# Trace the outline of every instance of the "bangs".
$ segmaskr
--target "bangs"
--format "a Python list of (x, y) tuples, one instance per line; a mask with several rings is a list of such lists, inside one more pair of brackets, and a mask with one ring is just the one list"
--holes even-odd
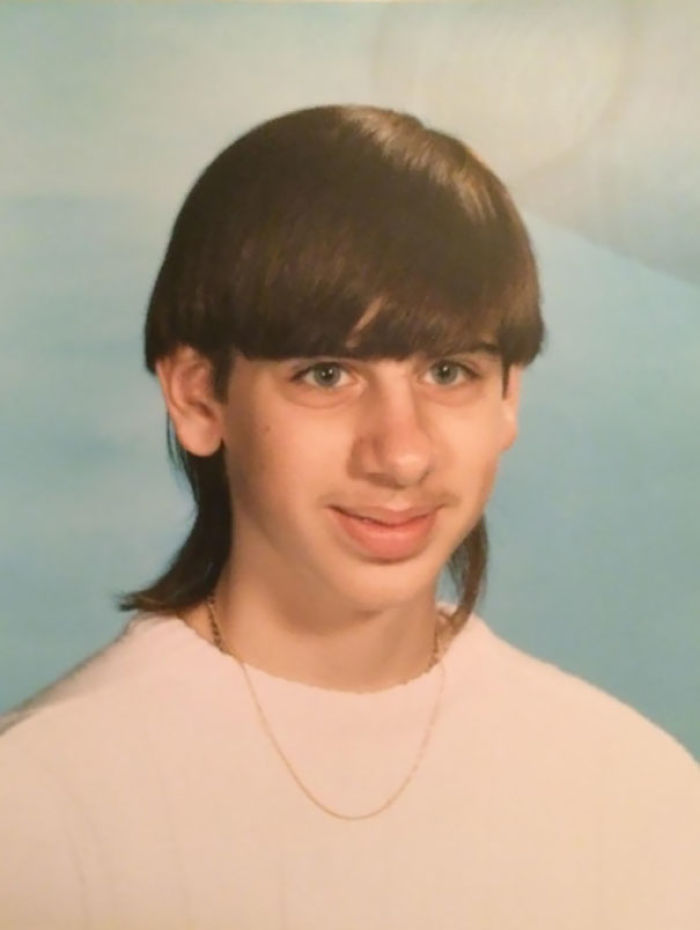
[[(299, 357), (403, 358), (420, 353), (434, 357), (463, 351), (484, 340), (494, 343), (506, 364), (528, 364), (538, 352), (543, 337), (536, 269), (528, 237), (504, 187), (460, 142), (424, 128), (412, 118), (360, 108), (320, 108), (265, 124), (224, 151), (203, 174), (182, 209), (152, 298), (149, 319), (172, 319), (179, 341), (189, 343), (213, 357), (226, 348), (252, 358), (280, 359)], [(152, 343), (165, 343), (169, 335), (162, 332)], [(167, 300), (169, 315), (156, 309)], [(299, 123), (306, 117), (306, 132), (300, 134)]]
[[(236, 322), (229, 339), (246, 357), (270, 358), (332, 356), (400, 359), (419, 353), (435, 356), (468, 349), (473, 343), (485, 339), (496, 344), (501, 355), (511, 363), (529, 363), (537, 352), (542, 334), (537, 321), (538, 295), (531, 255), (522, 253), (520, 239), (499, 227), (471, 226), (461, 217), (448, 214), (436, 217), (413, 201), (410, 211), (397, 219), (399, 204), (388, 202), (390, 192), (385, 188), (369, 210), (367, 203), (336, 218), (321, 215), (318, 202), (304, 212), (305, 228), (279, 221), (269, 237), (250, 246), (250, 273), (244, 276), (239, 271), (222, 309), (222, 317)], [(256, 245), (265, 255), (256, 256)]]

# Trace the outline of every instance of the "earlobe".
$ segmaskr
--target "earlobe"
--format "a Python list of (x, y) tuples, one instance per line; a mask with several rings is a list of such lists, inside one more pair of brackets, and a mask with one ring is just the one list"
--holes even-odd
[(156, 362), (156, 372), (171, 421), (179, 442), (190, 453), (200, 456), (209, 456), (216, 452), (221, 445), (223, 433), (222, 406), (213, 393), (211, 362), (190, 346), (180, 346), (172, 354)]

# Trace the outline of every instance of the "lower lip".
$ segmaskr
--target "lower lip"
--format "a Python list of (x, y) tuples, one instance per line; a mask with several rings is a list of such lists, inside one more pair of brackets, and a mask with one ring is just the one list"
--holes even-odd
[(363, 519), (333, 508), (333, 512), (345, 534), (368, 554), (384, 559), (402, 559), (416, 554), (432, 529), (436, 516), (435, 510), (423, 516), (417, 517), (397, 525), (389, 525)]

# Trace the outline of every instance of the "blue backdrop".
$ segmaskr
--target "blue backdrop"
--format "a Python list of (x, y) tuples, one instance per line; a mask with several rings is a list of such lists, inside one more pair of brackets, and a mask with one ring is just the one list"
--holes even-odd
[(176, 209), (198, 170), (225, 144), (255, 122), (290, 109), (325, 102), (371, 102), (405, 109), (460, 135), (504, 175), (525, 211), (541, 264), (550, 337), (547, 351), (527, 376), (520, 440), (506, 459), (489, 513), (494, 551), (488, 592), (480, 612), (506, 638), (604, 687), (633, 705), (700, 754), (699, 508), (700, 281), (696, 251), (700, 236), (700, 133), (691, 97), (700, 77), (689, 37), (700, 21), (691, 3), (350, 4), (3, 4), (0, 8), (0, 261), (1, 513), (0, 568), (2, 575), (0, 705), (5, 709), (39, 688), (115, 635), (126, 619), (113, 608), (113, 595), (152, 578), (186, 532), (191, 506), (165, 464), (163, 412), (155, 385), (142, 370), (140, 334), (145, 303)]

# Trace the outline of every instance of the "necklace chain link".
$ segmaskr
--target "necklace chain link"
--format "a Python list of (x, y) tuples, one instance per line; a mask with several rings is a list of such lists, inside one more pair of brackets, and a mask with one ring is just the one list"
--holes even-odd
[(366, 812), (358, 814), (350, 814), (338, 811), (326, 804), (309, 789), (282, 748), (271, 726), (252, 681), (247, 667), (230, 645), (226, 643), (216, 617), (214, 595), (207, 596), (205, 603), (208, 613), (212, 638), (219, 651), (232, 657), (240, 667), (263, 730), (273, 748), (294, 781), (306, 797), (317, 807), (334, 818), (349, 821), (356, 821), (369, 819), (387, 810), (401, 795), (413, 779), (423, 759), (438, 716), (445, 680), (445, 672), (439, 641), (439, 624), (436, 623), (433, 647), (428, 671), (438, 664), (440, 673), (436, 697), (424, 732), (415, 757), (409, 770), (399, 784), (380, 805)]

